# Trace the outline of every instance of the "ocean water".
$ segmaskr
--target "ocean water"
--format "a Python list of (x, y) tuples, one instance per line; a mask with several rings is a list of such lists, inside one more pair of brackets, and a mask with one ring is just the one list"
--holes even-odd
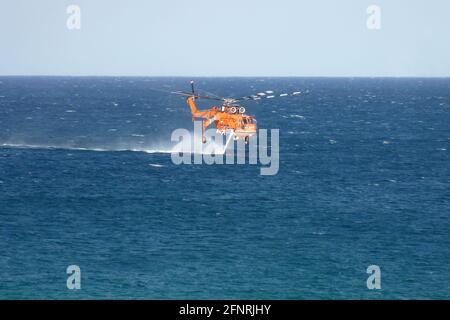
[[(245, 103), (248, 113), (257, 116), (259, 129), (280, 129), (280, 167), (277, 176), (261, 176), (259, 165), (174, 165), (171, 160), (171, 132), (178, 128), (192, 129), (191, 115), (183, 99), (162, 91), (189, 90), (188, 78), (168, 78), (0, 77), (0, 299), (226, 299), (450, 299), (450, 79), (196, 78), (197, 87), (222, 96), (240, 96), (265, 90), (309, 92), (300, 96)], [(66, 267), (77, 264), (81, 270), (81, 290), (67, 290)], [(371, 264), (381, 268), (381, 290), (367, 290), (367, 270)], [(211, 104), (204, 100), (200, 105), (206, 108)]]

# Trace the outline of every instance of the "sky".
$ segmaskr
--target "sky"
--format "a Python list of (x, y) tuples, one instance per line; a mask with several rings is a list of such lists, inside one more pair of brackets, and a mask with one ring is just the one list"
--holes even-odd
[[(450, 1), (444, 0), (254, 0), (0, 0), (0, 75), (179, 76), (257, 76), (358, 77), (450, 77)], [(69, 5), (77, 5), (80, 9), (80, 29), (69, 29), (66, 24), (71, 15), (66, 12)], [(366, 22), (374, 17), (366, 12), (371, 4), (380, 7), (380, 29), (369, 29)]]

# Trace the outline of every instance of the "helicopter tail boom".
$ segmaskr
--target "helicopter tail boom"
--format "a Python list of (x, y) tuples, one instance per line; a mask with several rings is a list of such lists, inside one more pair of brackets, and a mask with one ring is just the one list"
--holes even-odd
[(187, 104), (189, 105), (191, 112), (193, 116), (198, 112), (198, 110), (195, 103), (195, 99), (194, 96), (189, 96), (187, 99)]

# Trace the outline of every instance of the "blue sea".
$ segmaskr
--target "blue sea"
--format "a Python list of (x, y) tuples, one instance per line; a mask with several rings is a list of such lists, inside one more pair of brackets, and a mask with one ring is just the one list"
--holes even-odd
[[(299, 96), (244, 103), (248, 114), (255, 115), (260, 129), (280, 129), (280, 162), (278, 175), (261, 176), (259, 165), (174, 165), (171, 159), (171, 132), (178, 128), (193, 129), (191, 116), (184, 99), (166, 92), (189, 89), (189, 78), (80, 77), (0, 77), (0, 299), (450, 299), (450, 79), (280, 78), (195, 78), (197, 88), (222, 96), (237, 97), (266, 90), (305, 92)], [(75, 264), (81, 269), (81, 290), (68, 290), (66, 268)], [(378, 265), (381, 271), (381, 290), (368, 290), (367, 283), (369, 265)], [(212, 102), (198, 100), (200, 108), (209, 108)]]

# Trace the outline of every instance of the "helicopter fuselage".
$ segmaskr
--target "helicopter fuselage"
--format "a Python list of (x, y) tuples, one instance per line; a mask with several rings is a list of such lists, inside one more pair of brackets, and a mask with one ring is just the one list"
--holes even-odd
[(257, 123), (255, 118), (245, 114), (245, 108), (241, 106), (229, 105), (223, 105), (220, 107), (214, 106), (208, 110), (198, 110), (195, 103), (195, 96), (191, 96), (187, 98), (187, 102), (191, 110), (193, 121), (201, 120), (203, 124), (203, 141), (205, 142), (204, 132), (208, 126), (214, 123), (219, 133), (224, 134), (231, 129), (236, 139), (244, 139), (247, 143), (249, 138), (256, 134), (257, 130)]

